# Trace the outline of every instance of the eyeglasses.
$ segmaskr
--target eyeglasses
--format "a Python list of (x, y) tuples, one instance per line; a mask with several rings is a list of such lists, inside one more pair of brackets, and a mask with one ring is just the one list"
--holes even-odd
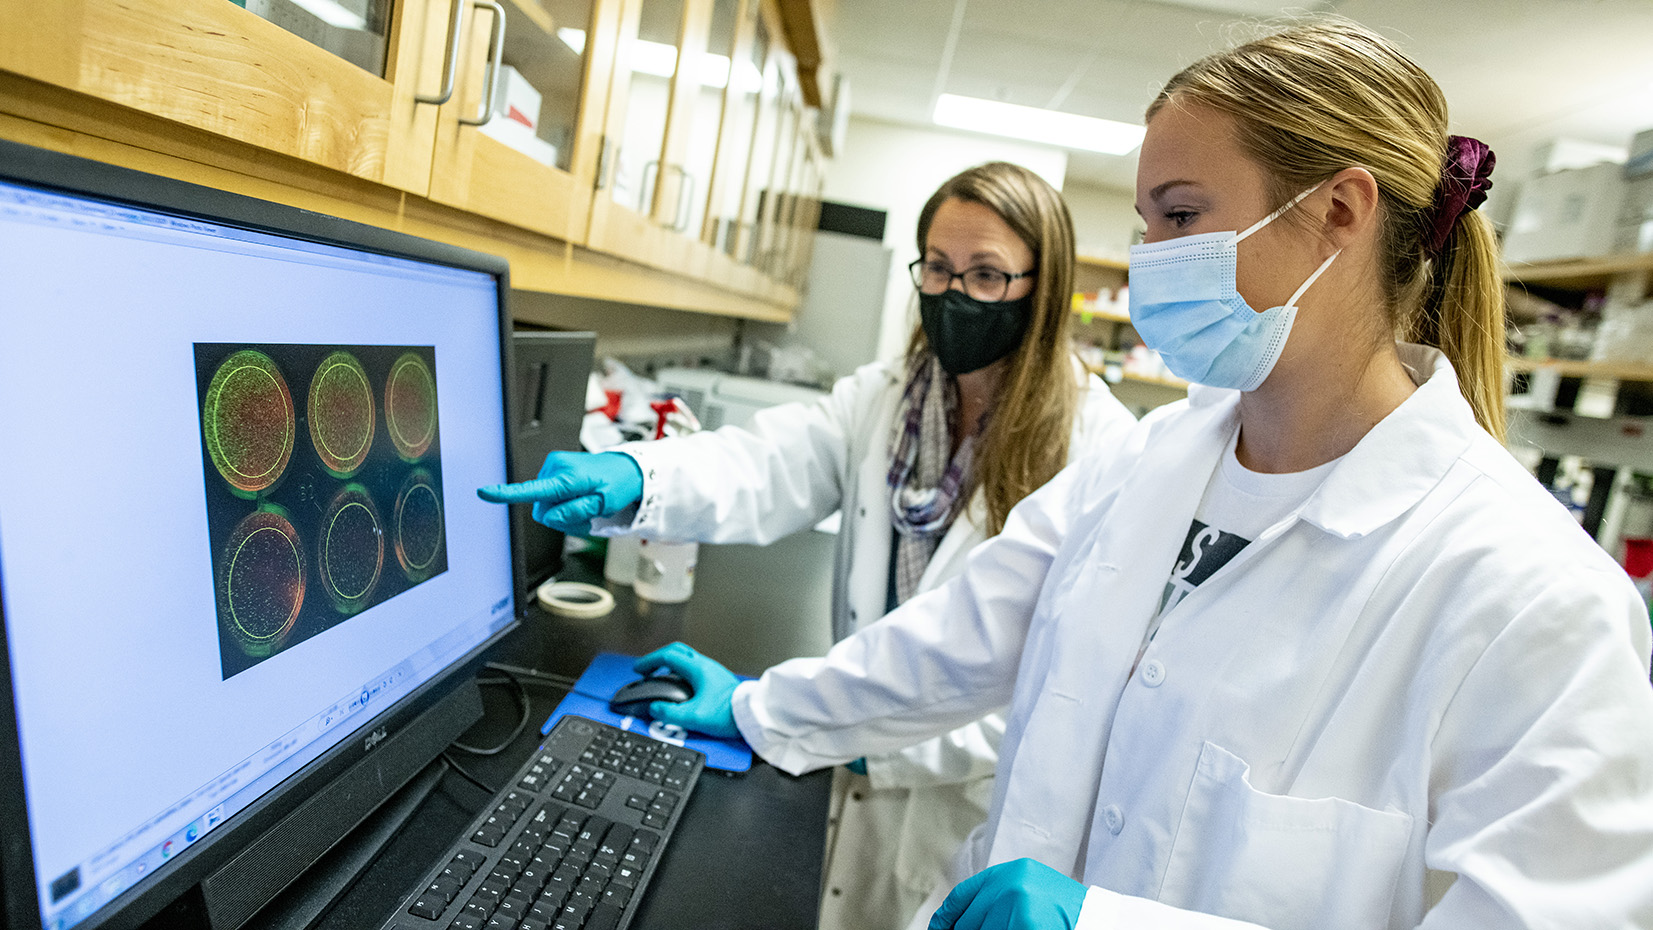
[(943, 293), (950, 288), (954, 280), (963, 279), (965, 293), (973, 299), (985, 302), (999, 302), (1004, 300), (1011, 283), (1020, 279), (1033, 276), (1037, 270), (1031, 270), (1019, 273), (1010, 273), (987, 267), (975, 267), (956, 273), (946, 264), (936, 261), (927, 261), (921, 258), (910, 263), (908, 267), (915, 287), (923, 294), (935, 295)]

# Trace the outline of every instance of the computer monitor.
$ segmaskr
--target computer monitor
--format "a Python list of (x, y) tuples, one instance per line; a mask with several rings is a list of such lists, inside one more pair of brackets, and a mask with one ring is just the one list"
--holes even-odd
[(507, 479), (510, 348), (505, 261), (336, 219), (14, 144), (0, 146), (0, 645), (9, 672), (0, 685), (0, 889), (8, 929), (134, 926), (188, 898), (208, 927), (236, 927), (433, 758), (480, 713), (473, 676), (483, 651), (519, 621), (507, 510), (478, 501), (473, 489)]

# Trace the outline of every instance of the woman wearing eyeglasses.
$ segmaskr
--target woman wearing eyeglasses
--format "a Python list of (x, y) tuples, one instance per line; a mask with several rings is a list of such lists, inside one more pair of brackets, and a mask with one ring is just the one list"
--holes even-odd
[[(766, 543), (811, 526), (840, 509), (832, 616), (836, 640), (871, 625), (892, 608), (958, 574), (971, 548), (1000, 531), (1011, 508), (1080, 455), (1108, 455), (1135, 423), (1131, 414), (1075, 360), (1070, 334), (1074, 241), (1070, 215), (1059, 193), (1030, 170), (1000, 162), (965, 170), (939, 187), (920, 213), (917, 236), (921, 257), (910, 265), (921, 318), (902, 361), (865, 365), (815, 405), (782, 405), (756, 414), (750, 429), (727, 428), (593, 455), (553, 453), (535, 481), (480, 490), (484, 500), (533, 504), (534, 519), (567, 533), (628, 532), (655, 538), (716, 543)], [(820, 927), (865, 930), (902, 927), (942, 879), (948, 862), (969, 831), (986, 819), (1004, 719), (996, 713), (936, 739), (855, 762), (836, 771)]]

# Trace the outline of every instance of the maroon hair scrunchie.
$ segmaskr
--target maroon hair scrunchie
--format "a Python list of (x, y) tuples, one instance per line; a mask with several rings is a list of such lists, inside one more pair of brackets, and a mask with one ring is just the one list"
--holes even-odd
[(1430, 219), (1429, 254), (1436, 254), (1442, 249), (1463, 212), (1476, 209), (1485, 201), (1492, 184), (1490, 177), (1496, 159), (1490, 147), (1479, 140), (1453, 134), (1448, 140), (1446, 156)]

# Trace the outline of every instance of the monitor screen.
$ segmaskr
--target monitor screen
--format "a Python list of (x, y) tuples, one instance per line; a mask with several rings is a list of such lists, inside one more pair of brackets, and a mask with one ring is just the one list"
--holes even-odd
[(0, 594), (15, 732), (11, 761), (21, 782), (28, 856), (7, 850), (5, 893), (12, 916), (24, 912), (17, 872), (32, 865), (32, 896), (43, 928), (97, 927), (256, 805), (300, 782), (332, 749), (465, 662), (516, 621), (508, 511), (479, 501), (473, 489), (507, 479), (505, 267), (500, 260), (290, 209), (11, 145), (0, 151), (0, 562)]

